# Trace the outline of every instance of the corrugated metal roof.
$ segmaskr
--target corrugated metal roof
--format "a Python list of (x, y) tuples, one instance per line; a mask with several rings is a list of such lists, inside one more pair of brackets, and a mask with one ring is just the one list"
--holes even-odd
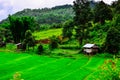
[(94, 44), (86, 44), (82, 47), (87, 48), (91, 48), (96, 45)]
[(19, 45), (23, 43), (18, 43), (15, 45)]

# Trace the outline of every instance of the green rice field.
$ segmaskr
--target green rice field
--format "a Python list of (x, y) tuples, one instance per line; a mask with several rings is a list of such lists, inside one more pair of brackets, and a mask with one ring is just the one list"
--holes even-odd
[(21, 74), (21, 78), (25, 80), (89, 80), (93, 73), (95, 73), (103, 63), (105, 59), (101, 57), (97, 57), (97, 59), (95, 56), (91, 57), (88, 57), (84, 56), (84, 55), (79, 58), (75, 59), (60, 57), (58, 58), (46, 56), (32, 55), (24, 53), (20, 54), (22, 53), (6, 52), (0, 52), (0, 80), (8, 80), (12, 79), (14, 74), (17, 72), (19, 72)]
[(62, 34), (62, 28), (58, 28), (60, 29), (52, 29), (44, 31), (36, 32), (33, 33), (33, 36), (35, 36), (36, 40), (43, 39), (44, 39), (54, 36), (52, 35), (57, 36), (58, 36)]

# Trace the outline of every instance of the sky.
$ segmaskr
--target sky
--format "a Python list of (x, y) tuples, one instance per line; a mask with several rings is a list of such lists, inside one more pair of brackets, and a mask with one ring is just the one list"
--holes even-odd
[[(22, 10), (26, 8), (36, 9), (37, 8), (43, 8), (48, 7), (49, 8), (53, 7), (57, 5), (72, 4), (73, 4), (73, 1), (75, 0), (0, 0), (0, 21), (6, 18), (8, 18), (6, 17), (10, 14), (14, 14), (14, 13)], [(116, 1), (114, 0), (103, 0), (104, 2), (109, 4), (113, 1)], [(99, 0), (94, 0), (97, 1), (101, 1)]]

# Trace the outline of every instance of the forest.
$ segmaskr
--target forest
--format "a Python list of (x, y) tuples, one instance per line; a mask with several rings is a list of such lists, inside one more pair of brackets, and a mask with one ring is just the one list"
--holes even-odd
[[(26, 79), (33, 80), (74, 80), (72, 79), (79, 80), (120, 80), (120, 0), (115, 1), (108, 5), (103, 1), (99, 1), (95, 2), (92, 0), (91, 1), (87, 0), (75, 0), (72, 5), (67, 4), (65, 5), (56, 6), (51, 8), (35, 9), (25, 9), (16, 13), (12, 15), (8, 15), (8, 18), (0, 22), (0, 55), (1, 59), (0, 70), (3, 74), (0, 74), (0, 80), (28, 80)], [(92, 48), (88, 46), (94, 45)], [(90, 52), (91, 48), (93, 52)], [(87, 46), (89, 48), (86, 48), (86, 44)]]

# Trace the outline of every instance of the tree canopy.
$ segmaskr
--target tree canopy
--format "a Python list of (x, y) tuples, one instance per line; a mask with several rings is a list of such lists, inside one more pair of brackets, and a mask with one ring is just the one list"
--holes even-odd
[(118, 52), (120, 49), (120, 31), (115, 28), (116, 27), (111, 27), (108, 31), (106, 39), (106, 45), (105, 43), (106, 49), (106, 51), (112, 53), (118, 53)]
[(33, 30), (32, 28), (35, 26), (36, 26), (35, 23), (34, 18), (30, 17), (16, 17), (9, 15), (10, 28), (9, 26), (11, 33), (12, 31), (13, 38), (15, 43), (17, 43), (22, 42), (25, 37), (25, 33), (28, 29)]
[(101, 22), (99, 23), (104, 24), (105, 22), (105, 20), (112, 20), (113, 14), (112, 16), (112, 11), (110, 7), (102, 1), (101, 1), (97, 3), (95, 8), (94, 11), (94, 22)]
[(84, 39), (85, 31), (85, 29), (86, 31), (88, 27), (87, 24), (90, 20), (91, 22), (92, 16), (92, 14), (89, 1), (87, 0), (76, 0), (73, 2), (74, 4), (73, 8), (75, 13), (74, 20), (74, 22), (76, 26), (76, 31), (77, 35), (76, 35), (80, 42), (81, 45), (83, 40)]

